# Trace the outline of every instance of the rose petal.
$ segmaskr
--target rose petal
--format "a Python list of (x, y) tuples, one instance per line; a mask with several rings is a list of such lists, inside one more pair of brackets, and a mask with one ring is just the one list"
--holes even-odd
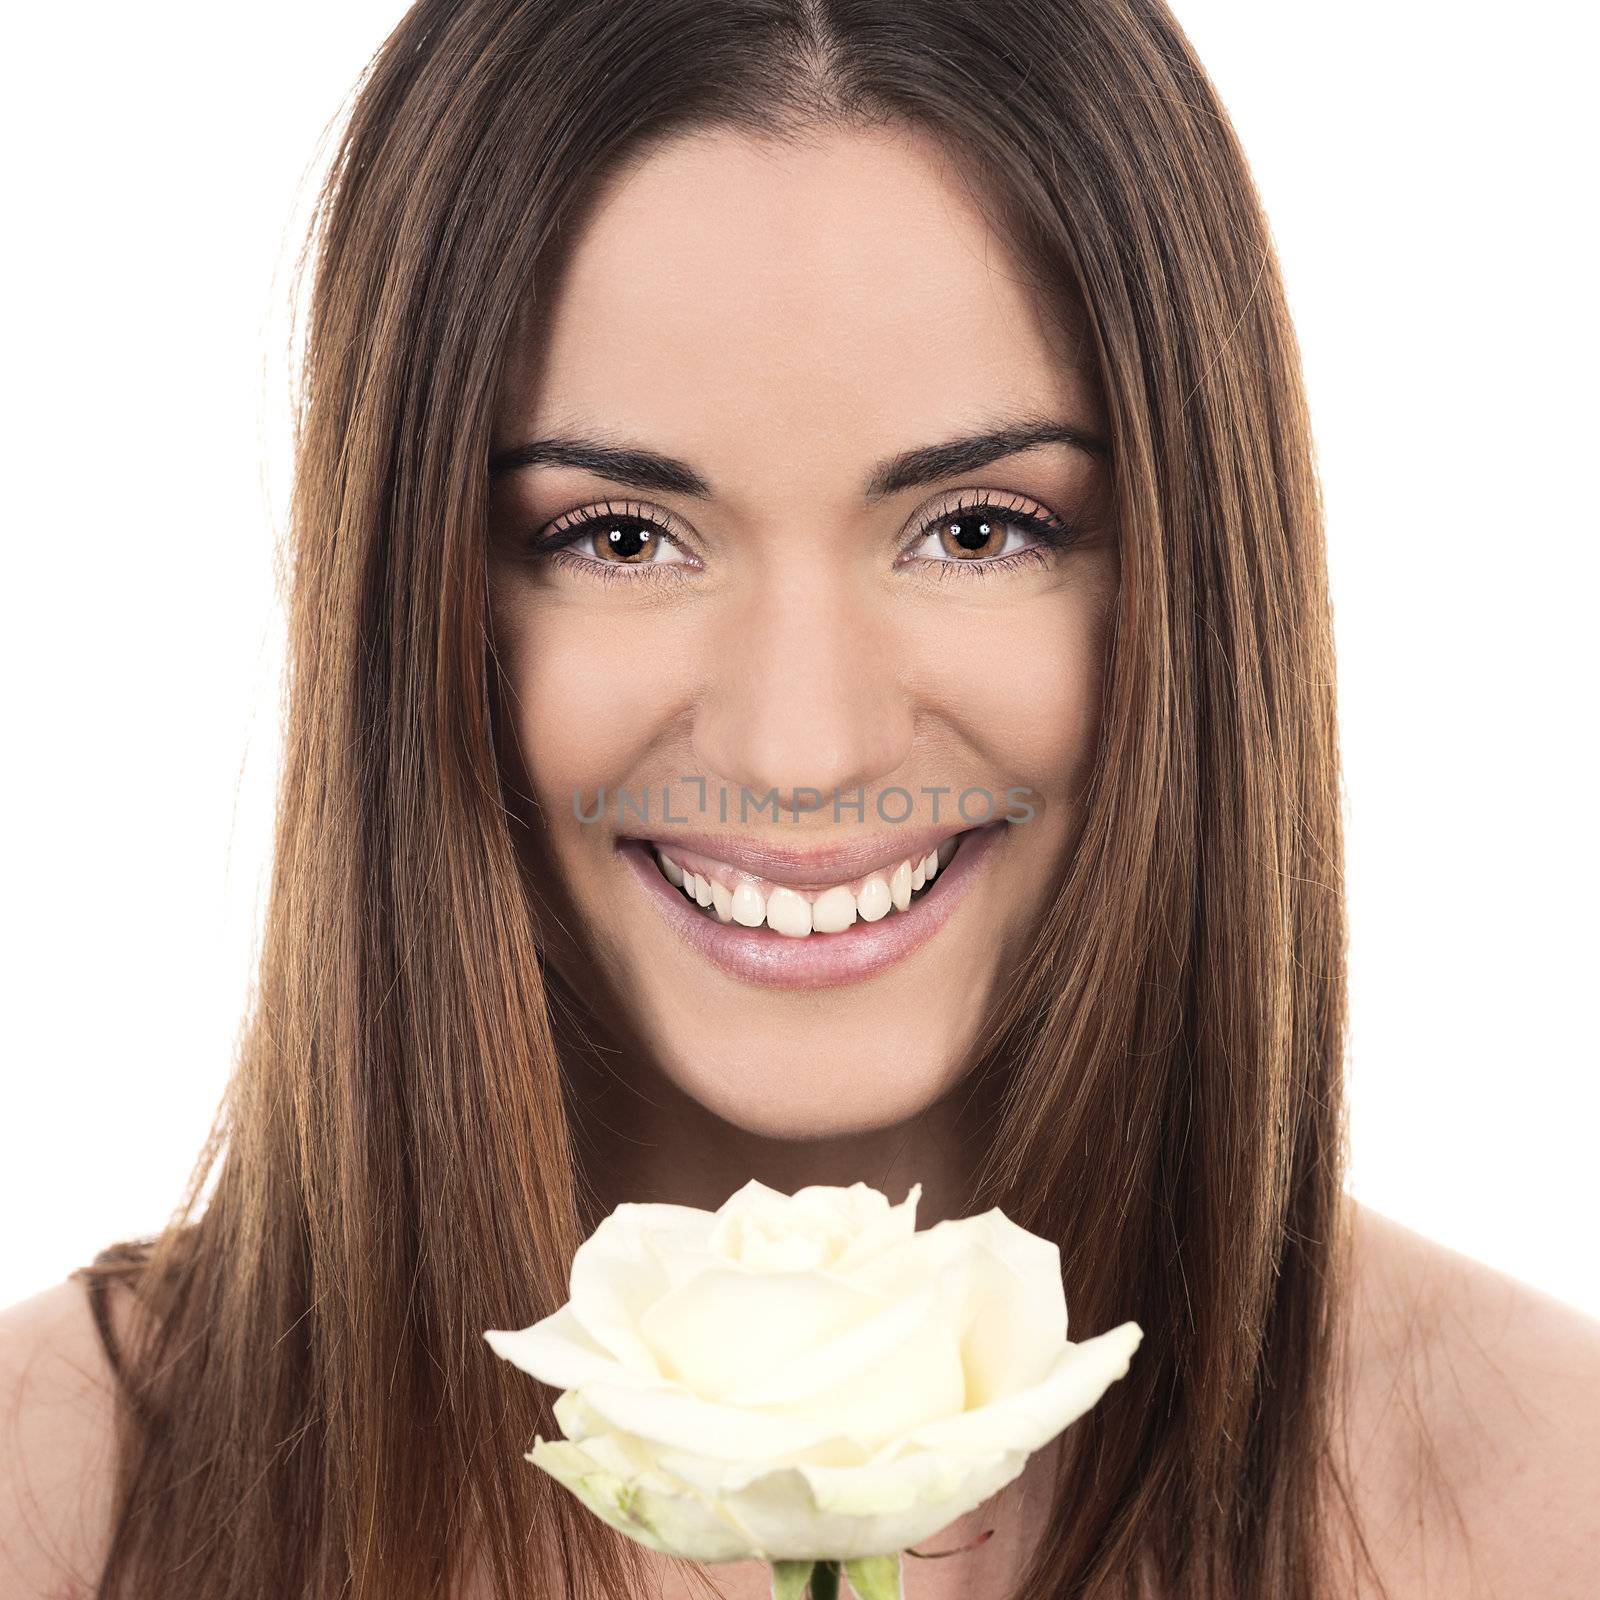
[[(923, 1186), (914, 1183), (903, 1202), (882, 1208), (874, 1214), (864, 1205), (861, 1212), (862, 1220), (856, 1235), (832, 1263), (831, 1270), (850, 1279), (875, 1257), (914, 1235), (916, 1226), (916, 1210)], [(878, 1194), (869, 1188), (868, 1194)]]
[[(921, 1425), (962, 1412), (965, 1400), (965, 1378), (959, 1344), (937, 1307), (926, 1315), (901, 1316), (906, 1335), (899, 1343), (880, 1350), (876, 1358), (850, 1372), (837, 1360), (834, 1379), (788, 1402), (762, 1407), (764, 1415), (804, 1417), (833, 1433), (857, 1439), (869, 1452)], [(819, 1377), (823, 1361), (840, 1356), (840, 1350), (817, 1350), (810, 1376)]]
[(827, 1275), (814, 1272), (751, 1272), (736, 1265), (713, 1266), (644, 1309), (637, 1332), (650, 1351), (655, 1368), (709, 1401), (724, 1401), (732, 1391), (763, 1384), (777, 1370), (827, 1348), (845, 1331), (868, 1321), (883, 1307), (879, 1296)]
[(921, 1425), (908, 1433), (904, 1446), (978, 1454), (1000, 1450), (1035, 1451), (1095, 1404), (1110, 1384), (1126, 1374), (1131, 1356), (1143, 1336), (1137, 1324), (1130, 1321), (1079, 1344), (1067, 1343), (1042, 1382), (982, 1407)]
[(1025, 1453), (998, 1452), (983, 1456), (916, 1455), (846, 1468), (799, 1466), (737, 1469), (718, 1481), (702, 1460), (663, 1453), (660, 1470), (714, 1501), (755, 1538), (767, 1560), (828, 1556), (842, 1560), (896, 1552), (934, 1535), (1018, 1476), (1026, 1465)]
[(969, 1236), (967, 1246), (939, 1279), (951, 1301), (950, 1315), (960, 1334), (963, 1364), (966, 1375), (966, 1409), (975, 1409), (1044, 1380), (1065, 1341), (1066, 1312), (1057, 1259), (1020, 1273), (1016, 1264), (978, 1238)]
[(777, 1459), (821, 1443), (834, 1436), (830, 1420), (801, 1416), (776, 1416), (706, 1401), (679, 1389), (635, 1387), (609, 1383), (591, 1383), (580, 1391), (585, 1404), (606, 1424), (661, 1445), (728, 1460)]
[(657, 1485), (649, 1476), (624, 1477), (601, 1466), (584, 1447), (565, 1441), (549, 1441), (536, 1437), (535, 1447), (524, 1457), (553, 1476), (607, 1523), (654, 1550), (710, 1562), (746, 1559), (760, 1556), (760, 1548), (703, 1497)]
[(637, 1333), (638, 1320), (646, 1308), (668, 1289), (668, 1278), (644, 1238), (651, 1223), (670, 1225), (670, 1220), (659, 1216), (660, 1211), (685, 1212), (693, 1209), (627, 1203), (613, 1211), (575, 1253), (570, 1274), (570, 1308), (591, 1336), (628, 1368), (640, 1372), (655, 1372), (655, 1359)]
[(879, 1364), (884, 1356), (900, 1350), (910, 1341), (924, 1338), (938, 1343), (942, 1352), (949, 1347), (940, 1334), (946, 1327), (942, 1292), (938, 1285), (927, 1285), (914, 1296), (887, 1303), (880, 1296), (852, 1288), (871, 1311), (828, 1337), (797, 1346), (781, 1363), (772, 1363), (739, 1386), (715, 1397), (728, 1404), (769, 1408), (790, 1406), (798, 1401), (823, 1394)]
[(790, 1196), (752, 1179), (720, 1206), (710, 1243), (712, 1252), (730, 1262), (762, 1271), (789, 1271), (829, 1265), (846, 1238), (854, 1234), (845, 1192), (813, 1185)]
[(628, 1368), (593, 1338), (567, 1305), (538, 1322), (521, 1330), (487, 1330), (484, 1336), (495, 1353), (543, 1382), (565, 1389), (596, 1381), (658, 1383), (663, 1381), (647, 1350), (648, 1367)]

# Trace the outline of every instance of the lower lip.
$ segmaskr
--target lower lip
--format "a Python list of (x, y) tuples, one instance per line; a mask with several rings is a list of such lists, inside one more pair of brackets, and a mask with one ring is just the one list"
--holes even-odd
[(722, 923), (693, 905), (658, 869), (652, 845), (639, 839), (619, 840), (618, 849), (672, 927), (687, 943), (728, 974), (745, 982), (786, 988), (814, 988), (862, 981), (901, 961), (934, 936), (958, 906), (971, 883), (999, 842), (1001, 831), (1010, 825), (1003, 819), (966, 832), (950, 862), (904, 911), (892, 911), (874, 923), (859, 919), (844, 931), (793, 938), (761, 926), (750, 928), (736, 922)]

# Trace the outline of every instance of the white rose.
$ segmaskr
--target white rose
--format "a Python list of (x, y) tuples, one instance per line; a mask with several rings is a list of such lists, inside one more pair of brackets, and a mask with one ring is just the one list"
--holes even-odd
[(1076, 1345), (1066, 1339), (1067, 1316), (1057, 1246), (1015, 1225), (999, 1210), (915, 1231), (919, 1183), (897, 1207), (868, 1185), (806, 1187), (789, 1197), (752, 1180), (714, 1212), (666, 1204), (621, 1204), (574, 1255), (568, 1304), (527, 1329), (485, 1332), (495, 1353), (563, 1392), (553, 1410), (565, 1440), (538, 1439), (526, 1458), (550, 1473), (605, 1521), (650, 1548), (707, 1562), (844, 1560), (899, 1552), (943, 1528), (1018, 1476), (1030, 1455), (1091, 1407), (1126, 1369), (1142, 1332), (1132, 1321)]

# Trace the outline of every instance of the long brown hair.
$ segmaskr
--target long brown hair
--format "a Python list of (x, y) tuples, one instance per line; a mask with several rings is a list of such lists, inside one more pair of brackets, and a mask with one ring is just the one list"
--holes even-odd
[(159, 1237), (114, 1245), (82, 1271), (106, 1334), (113, 1286), (134, 1290), (120, 1370), (119, 1508), (100, 1600), (443, 1597), (477, 1558), (505, 1596), (619, 1597), (643, 1591), (633, 1547), (522, 1458), (536, 1433), (557, 1434), (544, 1387), (508, 1379), (481, 1330), (524, 1325), (563, 1303), (571, 1255), (593, 1225), (539, 918), (509, 804), (486, 578), (487, 454), (506, 353), (602, 184), (670, 136), (717, 125), (776, 140), (899, 122), (932, 131), (965, 167), (1040, 286), (1085, 331), (1109, 420), (1122, 577), (1108, 647), (1099, 758), (1079, 845), (1039, 935), (1038, 955), (985, 1036), (998, 1090), (976, 1199), (1058, 1242), (1075, 1330), (1136, 1317), (1147, 1334), (1129, 1375), (1079, 1424), (1026, 1594), (1048, 1599), (1139, 1594), (1140, 1575), (1173, 1597), (1306, 1600), (1325, 1591), (1343, 1240), (1345, 935), (1332, 639), (1319, 499), (1296, 347), (1267, 227), (1230, 122), (1176, 22), (1150, 0), (418, 0), (368, 67), (320, 199), (288, 550), (288, 708), (270, 897), (256, 988), (224, 1107), (182, 1207)]

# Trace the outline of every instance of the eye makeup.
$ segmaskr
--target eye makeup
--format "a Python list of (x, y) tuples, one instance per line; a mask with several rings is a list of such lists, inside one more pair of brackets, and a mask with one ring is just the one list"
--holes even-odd
[[(901, 563), (935, 571), (940, 580), (955, 578), (957, 573), (988, 577), (1029, 564), (1049, 564), (1058, 551), (1080, 536), (1081, 526), (1046, 510), (1001, 493), (965, 491), (920, 521)], [(671, 516), (627, 502), (608, 502), (566, 514), (522, 546), (526, 556), (601, 582), (650, 583), (690, 581), (704, 567)], [(914, 553), (931, 544), (934, 553)], [(1017, 538), (1028, 541), (1011, 549)]]

